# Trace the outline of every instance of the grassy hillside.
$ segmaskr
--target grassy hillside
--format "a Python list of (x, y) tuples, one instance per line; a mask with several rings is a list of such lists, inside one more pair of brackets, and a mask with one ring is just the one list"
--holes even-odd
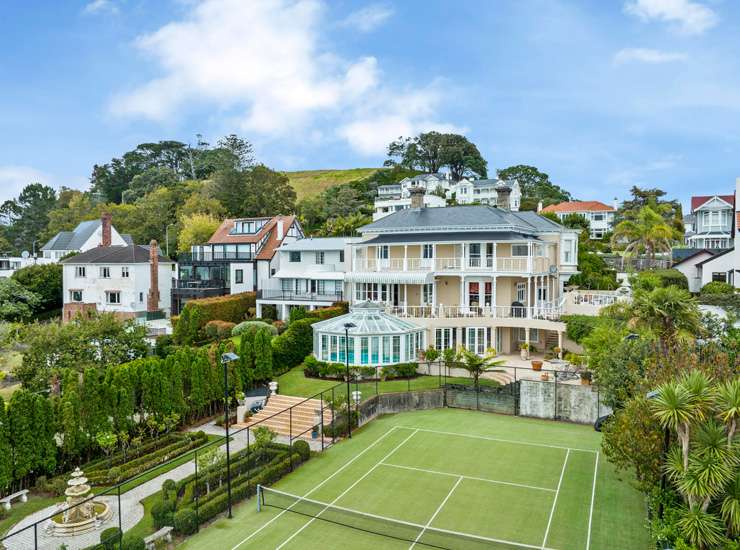
[(352, 168), (354, 169), (336, 170), (313, 170), (289, 172), (285, 172), (296, 192), (298, 200), (315, 195), (327, 188), (332, 186), (367, 177), (376, 172), (379, 168)]

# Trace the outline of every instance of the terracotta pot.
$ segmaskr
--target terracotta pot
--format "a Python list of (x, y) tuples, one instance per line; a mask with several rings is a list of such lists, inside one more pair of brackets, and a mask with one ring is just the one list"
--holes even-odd
[(581, 381), (581, 385), (591, 385), (591, 379), (585, 378), (581, 378), (580, 381)]
[(548, 381), (549, 379), (549, 373), (542, 373), (541, 376), (541, 380), (544, 381)]
[(536, 371), (540, 371), (542, 368), (542, 366), (543, 362), (539, 360), (533, 360), (531, 361), (532, 369)]

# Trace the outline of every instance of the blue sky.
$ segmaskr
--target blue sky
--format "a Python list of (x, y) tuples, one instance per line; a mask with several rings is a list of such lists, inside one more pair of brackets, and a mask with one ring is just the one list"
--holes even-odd
[(214, 143), (220, 135), (235, 132), (253, 141), (260, 161), (281, 170), (380, 166), (384, 158), (384, 145), (395, 137), (432, 129), (461, 131), (477, 144), (492, 170), (519, 163), (535, 165), (580, 199), (623, 199), (631, 185), (659, 186), (685, 203), (691, 194), (730, 193), (740, 172), (740, 44), (740, 2), (721, 0), (506, 1), (500, 0), (366, 2), (343, 0), (249, 0), (165, 1), (95, 0), (88, 2), (5, 3), (0, 38), (0, 201), (12, 196), (31, 181), (85, 188), (93, 163), (103, 163), (144, 141), (174, 139), (194, 143), (198, 132)]

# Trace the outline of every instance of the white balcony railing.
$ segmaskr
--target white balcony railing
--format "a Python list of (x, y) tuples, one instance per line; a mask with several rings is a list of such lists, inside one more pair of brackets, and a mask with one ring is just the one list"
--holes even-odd
[(563, 312), (562, 304), (552, 304), (548, 303), (540, 306), (448, 306), (441, 305), (433, 306), (386, 306), (386, 312), (400, 317), (419, 318), (486, 318), (509, 319), (515, 318), (532, 319), (558, 320)]
[(450, 258), (391, 258), (387, 259), (369, 258), (357, 258), (354, 263), (354, 271), (385, 271), (400, 272), (404, 271), (443, 272), (486, 272), (509, 273), (542, 273), (547, 271), (552, 264), (548, 257), (452, 257)]

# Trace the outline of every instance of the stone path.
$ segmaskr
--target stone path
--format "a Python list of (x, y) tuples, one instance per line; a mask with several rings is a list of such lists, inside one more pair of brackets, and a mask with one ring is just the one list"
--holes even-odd
[[(144, 510), (141, 500), (161, 490), (162, 483), (167, 479), (178, 481), (194, 473), (195, 469), (193, 461), (191, 460), (121, 495), (121, 506), (124, 511), (121, 523), (124, 533), (135, 525), (143, 518)], [(104, 496), (99, 499), (107, 502), (113, 511), (113, 516), (98, 529), (88, 533), (72, 537), (55, 537), (45, 533), (45, 522), (37, 526), (37, 548), (45, 550), (58, 550), (64, 543), (68, 550), (81, 550), (99, 542), (100, 533), (105, 529), (119, 526), (117, 494), (110, 496)], [(34, 535), (33, 524), (57, 513), (63, 507), (61, 504), (49, 507), (26, 517), (8, 531), (10, 537), (2, 542), (8, 550), (25, 550), (34, 549)], [(234, 453), (245, 448), (247, 444), (246, 430), (231, 436), (230, 451)], [(212, 422), (195, 427), (189, 431), (202, 431), (211, 435), (225, 436), (225, 430)], [(313, 451), (321, 451), (321, 442), (317, 440), (307, 441)], [(279, 435), (275, 440), (282, 443), (289, 443), (289, 437)], [(325, 442), (326, 447), (332, 442), (327, 438)], [(225, 444), (221, 446), (225, 450)]]

